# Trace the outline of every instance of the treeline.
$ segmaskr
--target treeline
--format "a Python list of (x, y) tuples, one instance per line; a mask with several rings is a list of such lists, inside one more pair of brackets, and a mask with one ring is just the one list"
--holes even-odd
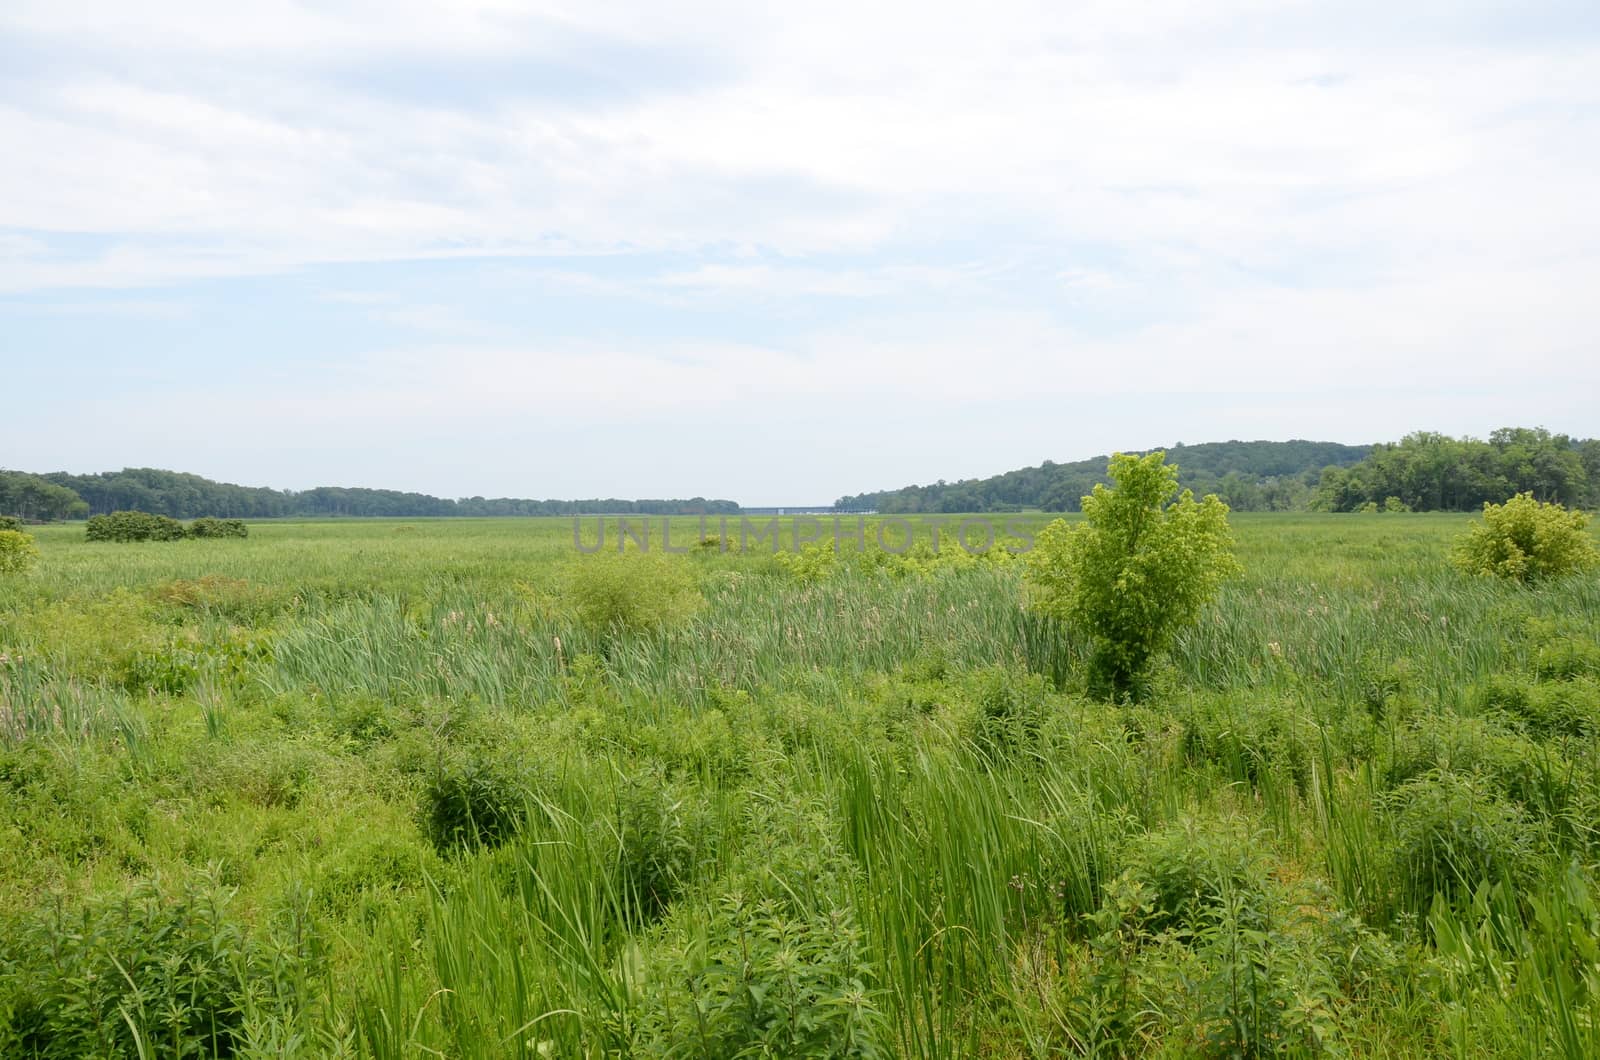
[[(1502, 428), (1485, 439), (1416, 432), (1397, 442), (1363, 447), (1301, 440), (1178, 444), (1167, 450), (1169, 461), (1180, 466), (1180, 484), (1200, 495), (1215, 493), (1235, 511), (1360, 510), (1471, 511), (1525, 492), (1572, 507), (1600, 508), (1600, 439), (1580, 439), (1539, 428)], [(1036, 508), (1048, 511), (1078, 511), (1082, 497), (1103, 480), (1107, 457), (1065, 464), (1051, 462), (990, 477), (841, 497), (836, 504), (846, 510), (874, 509), (886, 513), (989, 512)]]
[(736, 514), (740, 507), (733, 501), (701, 498), (625, 500), (613, 497), (582, 500), (544, 500), (476, 497), (454, 500), (419, 493), (367, 488), (320, 487), (298, 492), (215, 482), (198, 475), (151, 468), (132, 468), (83, 476), (60, 472), (40, 475), (0, 471), (0, 512), (28, 520), (75, 518), (133, 510), (184, 520), (207, 516), (250, 519), (285, 517), (351, 516), (356, 517), (513, 516), (603, 514), (671, 515)]
[(89, 507), (76, 492), (39, 476), (20, 472), (0, 470), (0, 515), (11, 516), (23, 521), (44, 521), (71, 518), (81, 518), (89, 514)]
[(1502, 428), (1485, 440), (1424, 432), (1410, 434), (1397, 443), (1377, 445), (1366, 459), (1347, 467), (1328, 468), (1321, 475), (1310, 506), (1325, 511), (1355, 511), (1371, 505), (1426, 511), (1467, 511), (1480, 509), (1485, 502), (1500, 503), (1519, 493), (1530, 492), (1539, 501), (1555, 501), (1570, 507), (1600, 507), (1600, 439), (1577, 439), (1538, 428)]
[[(1302, 510), (1308, 508), (1325, 467), (1352, 465), (1366, 457), (1372, 447), (1300, 440), (1283, 441), (1234, 441), (1173, 446), (1167, 450), (1169, 461), (1179, 465), (1182, 485), (1201, 495), (1214, 492), (1237, 511)], [(874, 509), (886, 513), (989, 512), (1034, 508), (1057, 512), (1079, 510), (1081, 498), (1105, 478), (1108, 454), (1064, 465), (1051, 461), (987, 478), (947, 482), (841, 497), (836, 506), (848, 510)]]

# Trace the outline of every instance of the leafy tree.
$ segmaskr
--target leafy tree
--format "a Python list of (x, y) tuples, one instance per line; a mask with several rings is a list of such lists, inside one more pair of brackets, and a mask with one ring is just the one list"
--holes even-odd
[(1212, 494), (1197, 502), (1189, 489), (1179, 494), (1177, 466), (1166, 464), (1164, 451), (1141, 457), (1117, 453), (1106, 469), (1113, 486), (1098, 485), (1081, 502), (1087, 521), (1074, 525), (1058, 519), (1042, 531), (1028, 557), (1027, 577), (1034, 609), (1077, 626), (1092, 635), (1096, 643), (1090, 669), (1091, 689), (1118, 700), (1138, 693), (1141, 676), (1154, 655), (1168, 646), (1178, 631), (1192, 623), (1226, 578), (1238, 573), (1225, 505)]
[(31, 537), (17, 530), (0, 529), (0, 573), (16, 573), (26, 570), (33, 565), (39, 555), (38, 550)]
[(1582, 441), (1539, 428), (1503, 428), (1492, 433), (1487, 441), (1468, 437), (1458, 439), (1431, 432), (1415, 432), (1397, 443), (1374, 446), (1368, 458), (1347, 468), (1329, 467), (1322, 474), (1310, 506), (1327, 511), (1362, 511), (1368, 503), (1384, 506), (1391, 497), (1412, 510), (1472, 511), (1487, 502), (1499, 503), (1523, 491), (1538, 499), (1575, 506), (1600, 502), (1600, 482), (1590, 469), (1600, 463), (1600, 449), (1593, 440)]
[(1485, 503), (1482, 522), (1475, 523), (1457, 543), (1452, 557), (1458, 568), (1469, 574), (1504, 577), (1527, 583), (1600, 566), (1600, 555), (1586, 529), (1589, 516), (1582, 511), (1569, 511), (1558, 503), (1537, 501), (1531, 492), (1518, 494), (1503, 504)]

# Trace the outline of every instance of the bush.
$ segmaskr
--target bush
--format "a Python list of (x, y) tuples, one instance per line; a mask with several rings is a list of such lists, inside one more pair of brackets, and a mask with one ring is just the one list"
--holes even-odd
[(1198, 704), (1188, 710), (1183, 718), (1182, 747), (1190, 763), (1213, 762), (1223, 767), (1232, 779), (1259, 785), (1272, 774), (1290, 781), (1303, 794), (1308, 787), (1321, 736), (1315, 724), (1288, 704), (1271, 703), (1243, 708), (1225, 701)]
[(1425, 719), (1398, 736), (1382, 776), (1390, 787), (1400, 787), (1439, 771), (1471, 778), (1493, 794), (1549, 815), (1561, 812), (1569, 802), (1573, 785), (1570, 765), (1558, 754), (1499, 724), (1492, 718), (1465, 718), (1447, 714)]
[(1482, 884), (1507, 880), (1515, 885), (1527, 881), (1536, 863), (1536, 850), (1529, 822), (1516, 807), (1494, 800), (1474, 780), (1449, 772), (1434, 772), (1404, 785), (1387, 796), (1394, 827), (1394, 870), (1403, 907), (1419, 916), (1427, 915), (1436, 894), (1451, 900), (1470, 895)]
[(39, 552), (31, 537), (19, 531), (10, 529), (0, 529), (0, 573), (18, 573), (29, 569), (37, 560)]
[(888, 1025), (876, 1004), (865, 959), (865, 941), (847, 909), (833, 908), (815, 912), (790, 910), (775, 900), (751, 902), (734, 893), (719, 900), (702, 933), (662, 953), (642, 991), (636, 1055), (706, 1058), (755, 1057), (865, 1058), (890, 1055)]
[(249, 535), (243, 519), (221, 519), (210, 517), (203, 517), (193, 520), (188, 529), (189, 536), (196, 538), (244, 538)]
[(686, 888), (697, 860), (693, 837), (702, 831), (685, 820), (685, 803), (657, 778), (647, 777), (632, 781), (618, 793), (614, 828), (618, 845), (619, 882), (624, 902), (641, 922), (655, 920)]
[(86, 538), (91, 541), (131, 542), (144, 541), (169, 541), (182, 539), (187, 535), (183, 525), (170, 517), (137, 511), (117, 511), (110, 514), (90, 517), (86, 525)]
[(286, 1009), (291, 999), (288, 978), (304, 954), (287, 954), (250, 938), (226, 912), (227, 896), (208, 888), (188, 888), (171, 895), (148, 883), (124, 898), (102, 900), (75, 914), (57, 910), (39, 916), (0, 944), (0, 1055), (54, 1058), (159, 1056), (179, 1058), (235, 1055), (245, 1043), (249, 1017)]
[(1600, 563), (1600, 554), (1586, 530), (1589, 515), (1580, 511), (1569, 511), (1558, 503), (1540, 503), (1529, 493), (1519, 494), (1501, 505), (1485, 503), (1482, 522), (1475, 523), (1456, 545), (1452, 555), (1456, 566), (1467, 574), (1500, 577), (1527, 583), (1591, 569)]
[(1250, 908), (1260, 903), (1266, 876), (1253, 839), (1237, 830), (1213, 829), (1203, 830), (1193, 822), (1189, 822), (1136, 838), (1129, 849), (1126, 876), (1148, 892), (1146, 929), (1155, 934), (1167, 930), (1196, 930), (1215, 922), (1239, 895)]
[(460, 759), (441, 762), (429, 778), (424, 794), (424, 812), (426, 831), (437, 849), (447, 851), (462, 846), (497, 846), (519, 830), (525, 820), (530, 793), (527, 784), (508, 764), (474, 755)]
[(24, 525), (21, 519), (13, 516), (8, 516), (0, 515), (0, 531), (21, 531)]
[(1534, 660), (1536, 672), (1541, 679), (1568, 680), (1584, 676), (1600, 676), (1600, 644), (1573, 636), (1553, 637), (1538, 646)]
[(1501, 712), (1521, 721), (1531, 733), (1542, 738), (1565, 736), (1584, 737), (1600, 732), (1600, 682), (1588, 677), (1578, 677), (1556, 682), (1530, 682), (1507, 675), (1496, 675), (1488, 680), (1479, 690), (1479, 702), (1484, 708)]
[(1059, 519), (1041, 531), (1028, 558), (1027, 576), (1034, 609), (1083, 628), (1096, 640), (1090, 675), (1091, 690), (1119, 700), (1139, 692), (1137, 683), (1153, 655), (1166, 648), (1179, 630), (1195, 621), (1225, 579), (1238, 572), (1227, 520), (1228, 507), (1211, 494), (1198, 503), (1188, 489), (1179, 494), (1176, 466), (1165, 464), (1163, 451), (1143, 457), (1114, 454), (1107, 470), (1114, 487), (1097, 484), (1092, 494), (1082, 499), (1086, 522), (1074, 525)]
[(671, 627), (686, 621), (704, 603), (691, 570), (663, 556), (639, 552), (622, 553), (601, 553), (584, 557), (573, 566), (567, 579), (566, 594), (579, 620), (592, 631), (599, 633), (621, 630), (639, 632)]

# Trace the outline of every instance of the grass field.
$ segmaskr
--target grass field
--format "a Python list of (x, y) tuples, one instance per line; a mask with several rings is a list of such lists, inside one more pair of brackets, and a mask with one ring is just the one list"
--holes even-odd
[[(39, 528), (40, 564), (0, 582), (0, 1056), (314, 1056), (323, 1057), (1302, 1055), (1599, 1056), (1600, 580), (1579, 577), (1532, 590), (1457, 575), (1445, 557), (1462, 515), (1234, 515), (1244, 573), (1161, 661), (1147, 702), (1118, 708), (1082, 696), (1084, 643), (1024, 611), (1018, 563), (924, 548), (896, 557), (748, 551), (579, 556), (570, 520), (252, 523), (248, 540), (91, 545), (79, 525)], [(696, 520), (674, 521), (674, 545), (697, 538)]]

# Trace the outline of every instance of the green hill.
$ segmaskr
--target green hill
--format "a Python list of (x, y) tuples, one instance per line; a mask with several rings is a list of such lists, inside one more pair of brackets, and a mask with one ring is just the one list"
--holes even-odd
[[(1182, 484), (1199, 494), (1215, 492), (1236, 510), (1293, 510), (1307, 507), (1324, 468), (1354, 466), (1367, 457), (1373, 447), (1301, 440), (1282, 441), (1233, 441), (1173, 446), (1167, 450), (1169, 459), (1179, 465)], [(1036, 508), (1052, 511), (1076, 511), (1094, 484), (1103, 480), (1109, 454), (1071, 463), (1046, 462), (986, 478), (913, 486), (841, 497), (837, 506), (849, 510), (873, 509), (888, 513), (1001, 511)]]

